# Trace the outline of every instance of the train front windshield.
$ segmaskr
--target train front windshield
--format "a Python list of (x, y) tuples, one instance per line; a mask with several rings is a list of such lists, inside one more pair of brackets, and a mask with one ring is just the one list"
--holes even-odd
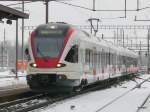
[(60, 54), (62, 50), (63, 46), (64, 48), (65, 33), (61, 30), (39, 30), (37, 34), (35, 35), (34, 42), (35, 53), (36, 57), (40, 58), (44, 57), (51, 58), (57, 58)]

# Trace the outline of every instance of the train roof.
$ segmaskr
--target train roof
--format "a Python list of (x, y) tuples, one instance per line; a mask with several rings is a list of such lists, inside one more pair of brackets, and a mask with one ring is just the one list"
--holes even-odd
[(74, 26), (71, 25), (63, 22), (49, 22), (51, 23), (43, 24), (39, 25), (36, 29), (49, 28), (53, 27), (53, 26), (57, 28), (60, 28), (67, 29)]

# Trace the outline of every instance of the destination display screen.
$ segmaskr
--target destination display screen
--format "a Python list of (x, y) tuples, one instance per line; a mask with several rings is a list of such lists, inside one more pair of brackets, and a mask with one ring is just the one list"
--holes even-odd
[(54, 25), (56, 26), (52, 25), (54, 26), (49, 26), (45, 25), (43, 26), (38, 27), (35, 31), (36, 33), (35, 32), (36, 37), (43, 37), (41, 38), (48, 37), (57, 37), (62, 36), (60, 37), (64, 36), (63, 37), (67, 34), (68, 28), (69, 27), (59, 26)]
[(41, 30), (37, 32), (39, 33), (37, 34), (45, 36), (52, 35), (63, 35), (63, 31), (61, 30)]

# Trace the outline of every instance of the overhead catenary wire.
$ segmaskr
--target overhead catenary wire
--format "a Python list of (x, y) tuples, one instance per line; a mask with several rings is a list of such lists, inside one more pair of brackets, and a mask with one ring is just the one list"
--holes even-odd
[[(5, 5), (7, 6), (11, 6), (18, 5), (22, 4), (22, 2), (18, 3), (16, 3)], [(24, 2), (24, 4), (32, 3), (33, 2), (38, 2), (36, 1), (26, 1), (28, 2)]]
[[(85, 9), (91, 11), (125, 11), (124, 9), (115, 9), (113, 10), (114, 9), (110, 10), (104, 10), (106, 9), (96, 10), (97, 9), (93, 10), (93, 9), (82, 6), (77, 5), (65, 2), (55, 0), (57, 1), (54, 2), (57, 2), (68, 5), (80, 8)], [(139, 8), (139, 3), (140, 5), (139, 0), (137, 0), (137, 9), (130, 9), (126, 10), (127, 11), (138, 11), (150, 8), (150, 6), (145, 7), (141, 8)], [(23, 3), (15, 3), (11, 4), (5, 6), (10, 6), (22, 4)], [(27, 3), (38, 2), (40, 1), (27, 1), (26, 3), (25, 1), (25, 5)]]
[(150, 6), (146, 6), (148, 7), (139, 8), (138, 11), (148, 9), (150, 8)]
[[(54, 1), (60, 3), (71, 6), (75, 7), (80, 8), (91, 11), (109, 11), (107, 12), (112, 11), (113, 12), (114, 10), (114, 12), (118, 11), (121, 12), (119, 11), (123, 12), (126, 11), (124, 10), (126, 9), (113, 9), (109, 10), (102, 9), (98, 10), (94, 9), (94, 10), (91, 8), (86, 7), (82, 6), (69, 3), (60, 1)], [(138, 11), (135, 9), (127, 9), (126, 10), (127, 11)]]
[[(75, 7), (83, 9), (90, 11), (94, 11), (99, 12), (100, 11), (105, 12), (106, 11), (111, 12), (109, 11), (114, 12), (125, 12), (125, 16), (123, 17), (116, 17), (116, 19), (119, 18), (126, 18), (126, 12), (129, 11), (137, 11), (141, 10), (148, 8), (150, 8), (150, 7), (140, 8), (142, 9), (139, 8), (138, 10), (136, 9), (127, 9), (126, 4), (126, 0), (125, 1), (125, 9), (115, 9), (107, 10), (103, 9), (97, 10), (94, 8), (94, 9), (82, 6), (69, 3), (61, 1), (56, 1), (58, 0), (54, 1), (55, 2), (56, 2), (67, 5), (74, 7)], [(22, 4), (23, 3), (16, 3), (7, 5), (5, 6), (10, 6)], [(29, 1), (25, 2), (25, 4), (35, 2), (40, 2), (38, 1)], [(139, 6), (138, 2), (137, 4), (137, 8)]]
[(86, 10), (93, 11), (93, 9), (81, 6), (72, 4), (66, 2), (58, 1), (54, 1), (56, 2), (64, 4), (75, 7), (81, 8)]

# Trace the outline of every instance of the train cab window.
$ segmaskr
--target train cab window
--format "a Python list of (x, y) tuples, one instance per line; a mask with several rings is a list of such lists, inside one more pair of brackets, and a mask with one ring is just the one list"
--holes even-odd
[(70, 50), (67, 55), (65, 59), (65, 61), (73, 63), (77, 63), (78, 61), (78, 46), (76, 45), (74, 45)]

